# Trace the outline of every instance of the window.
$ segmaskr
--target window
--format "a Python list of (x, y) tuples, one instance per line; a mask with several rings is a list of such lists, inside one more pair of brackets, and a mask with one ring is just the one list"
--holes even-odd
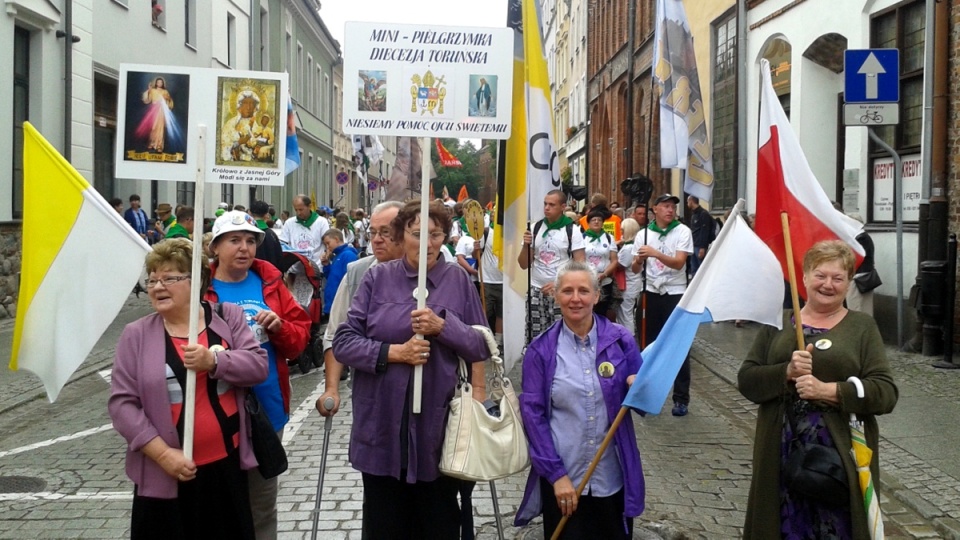
[(221, 201), (230, 204), (234, 204), (234, 184), (221, 184)]
[(197, 40), (196, 29), (196, 0), (184, 0), (185, 26), (185, 44), (195, 48)]
[(303, 48), (302, 44), (298, 42), (297, 45), (296, 68), (297, 90), (295, 95), (302, 104), (303, 102), (304, 91), (303, 76), (304, 72), (303, 65)]
[(151, 0), (151, 13), (152, 25), (157, 28), (164, 29), (165, 27), (165, 22), (166, 0)]
[[(329, 121), (331, 113), (330, 112), (330, 108), (331, 104), (329, 99), (325, 99), (324, 103), (322, 105), (322, 120)], [(323, 96), (325, 97), (329, 95), (330, 84), (330, 80), (329, 75), (325, 74), (324, 73)]]
[[(291, 33), (287, 32), (285, 45), (283, 52), (283, 67), (285, 71), (289, 74), (291, 71), (292, 60), (291, 56), (292, 52), (292, 38)], [(290, 82), (292, 85), (292, 80)], [(292, 92), (292, 87), (290, 91)]]
[[(873, 18), (871, 32), (871, 46), (877, 48), (897, 48), (901, 50), (900, 97), (900, 124), (873, 128), (878, 135), (895, 149), (919, 152), (922, 135), (923, 89), (923, 62), (925, 21), (924, 2), (916, 1)], [(876, 148), (871, 142), (871, 149), (876, 152)]]
[(714, 49), (713, 66), (713, 128), (712, 133), (714, 184), (711, 209), (725, 209), (733, 206), (737, 198), (737, 94), (736, 90), (737, 68), (736, 60), (737, 52), (737, 32), (735, 12), (728, 14), (716, 22), (713, 28)]
[(23, 122), (28, 121), (30, 87), (29, 74), (30, 63), (29, 48), (31, 39), (30, 32), (23, 28), (17, 26), (15, 29), (13, 55), (13, 152), (12, 215), (13, 219), (22, 219), (23, 215)]
[[(874, 132), (899, 153), (903, 161), (903, 221), (915, 223), (919, 221), (919, 203), (922, 189), (921, 166), (921, 154), (924, 74), (923, 69), (925, 19), (925, 3), (918, 0), (881, 13), (871, 19), (871, 46), (877, 48), (898, 48), (900, 52), (900, 123), (896, 125), (875, 127)], [(897, 219), (893, 186), (893, 159), (877, 145), (870, 140), (869, 145), (870, 159), (868, 193), (869, 208), (868, 219), (872, 222), (883, 222), (892, 223)]]
[(318, 63), (316, 67), (315, 80), (317, 88), (316, 103), (315, 111), (317, 111), (318, 116), (322, 114), (322, 108), (324, 104), (324, 98), (325, 94), (322, 82), (323, 81), (322, 74), (322, 66)]
[(195, 197), (195, 182), (177, 182), (177, 204), (182, 205), (193, 205)]
[(313, 73), (313, 60), (312, 55), (308, 54), (307, 57), (307, 69), (306, 73), (307, 83), (307, 87), (306, 104), (311, 112), (317, 114), (317, 109), (315, 106), (314, 96), (315, 88)]
[(236, 43), (237, 36), (236, 33), (236, 19), (232, 14), (228, 13), (227, 16), (227, 45), (228, 49), (227, 54), (227, 65), (231, 68), (236, 68), (237, 41)]

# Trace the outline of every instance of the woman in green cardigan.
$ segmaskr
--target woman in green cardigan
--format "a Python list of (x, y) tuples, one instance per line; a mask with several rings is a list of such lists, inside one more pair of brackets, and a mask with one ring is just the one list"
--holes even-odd
[[(870, 467), (874, 478), (879, 478), (877, 414), (891, 413), (899, 397), (886, 357), (883, 341), (875, 322), (869, 315), (847, 310), (842, 303), (854, 276), (855, 262), (851, 249), (840, 240), (816, 243), (804, 256), (803, 267), (807, 302), (800, 312), (806, 344), (805, 350), (797, 350), (794, 316), (787, 312), (782, 331), (768, 326), (759, 334), (738, 375), (739, 389), (745, 397), (759, 405), (753, 461), (753, 474), (744, 529), (744, 539), (836, 538), (869, 539), (867, 521), (854, 463), (850, 455), (849, 415), (855, 412), (864, 424), (867, 443), (874, 453)], [(794, 428), (801, 440), (836, 448), (844, 465), (848, 483), (847, 503), (838, 507), (812, 500), (788, 491), (783, 480), (783, 470), (791, 452)], [(860, 378), (865, 394), (860, 398), (854, 384), (846, 381), (851, 377)], [(794, 411), (792, 422), (787, 413), (787, 405)]]

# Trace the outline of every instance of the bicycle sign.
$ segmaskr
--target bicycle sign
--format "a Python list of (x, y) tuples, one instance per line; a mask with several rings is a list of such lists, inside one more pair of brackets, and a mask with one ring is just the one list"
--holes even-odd
[(849, 126), (870, 126), (893, 125), (899, 123), (899, 103), (848, 103), (844, 105), (844, 125)]

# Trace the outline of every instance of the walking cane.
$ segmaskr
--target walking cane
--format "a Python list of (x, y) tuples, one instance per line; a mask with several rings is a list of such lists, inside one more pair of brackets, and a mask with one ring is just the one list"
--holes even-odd
[[(318, 523), (325, 470), (332, 426), (333, 415), (325, 417), (324, 426), (324, 436), (322, 448), (322, 453), (318, 484), (315, 501), (315, 508), (313, 512), (313, 519), (311, 536), (311, 540), (317, 540)], [(331, 411), (335, 405), (335, 400), (331, 397), (327, 397), (323, 403), (324, 408)]]

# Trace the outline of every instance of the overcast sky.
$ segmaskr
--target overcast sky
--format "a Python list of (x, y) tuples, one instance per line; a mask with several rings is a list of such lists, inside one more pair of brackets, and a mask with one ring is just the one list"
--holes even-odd
[[(448, 3), (438, 2), (423, 2), (411, 0), (321, 0), (320, 14), (325, 24), (343, 48), (344, 22), (351, 21), (380, 22), (403, 24), (438, 24), (452, 26), (474, 26), (505, 27), (507, 15), (507, 0), (498, 0), (475, 2), (464, 0), (454, 0)], [(451, 5), (458, 6), (451, 10)]]

